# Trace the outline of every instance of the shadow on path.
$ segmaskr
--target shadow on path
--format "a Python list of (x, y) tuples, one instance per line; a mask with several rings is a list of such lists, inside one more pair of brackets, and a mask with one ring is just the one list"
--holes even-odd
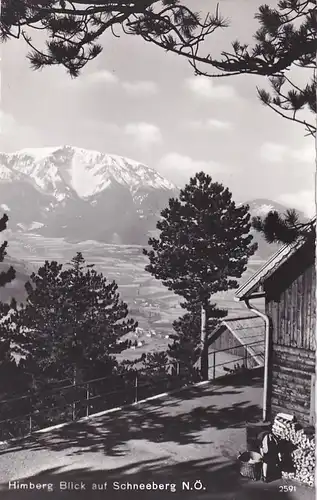
[(172, 396), (155, 400), (102, 416), (83, 421), (76, 422), (59, 429), (44, 433), (35, 434), (0, 451), (0, 457), (8, 453), (23, 450), (41, 450), (45, 449), (55, 451), (69, 450), (72, 454), (87, 452), (103, 452), (108, 456), (121, 456), (125, 454), (125, 444), (131, 440), (145, 440), (151, 443), (173, 442), (180, 445), (193, 444), (204, 444), (199, 433), (206, 431), (221, 430), (231, 428), (240, 428), (244, 426), (245, 422), (258, 420), (261, 414), (259, 406), (252, 401), (252, 394), (247, 391), (239, 391), (232, 388), (208, 386), (204, 388), (196, 387), (184, 390)]

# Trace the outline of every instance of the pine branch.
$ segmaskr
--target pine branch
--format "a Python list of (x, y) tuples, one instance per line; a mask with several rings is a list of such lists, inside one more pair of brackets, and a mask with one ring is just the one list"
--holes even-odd
[(265, 240), (269, 243), (278, 242), (276, 243), (289, 244), (295, 242), (298, 238), (302, 236), (310, 238), (312, 234), (315, 234), (315, 230), (316, 224), (315, 219), (307, 222), (301, 222), (299, 214), (294, 210), (287, 210), (285, 214), (280, 214), (276, 211), (270, 211), (265, 218), (257, 217), (253, 217), (252, 222), (252, 227), (264, 236)]
[[(270, 83), (272, 77), (284, 79), (284, 84), (294, 85), (288, 77), (289, 70), (295, 66), (315, 72), (317, 43), (317, 9), (315, 0), (280, 0), (275, 8), (265, 5), (260, 6), (255, 16), (259, 27), (253, 35), (253, 46), (237, 41), (232, 42), (232, 52), (222, 51), (220, 58), (204, 52), (205, 44), (218, 29), (228, 28), (230, 22), (222, 16), (218, 4), (214, 14), (207, 13), (204, 18), (179, 0), (137, 0), (124, 2), (120, 0), (100, 0), (92, 2), (87, 0), (71, 1), (50, 0), (39, 2), (35, 0), (3, 0), (0, 33), (2, 41), (22, 38), (32, 51), (27, 56), (34, 70), (39, 70), (47, 66), (62, 65), (72, 77), (77, 78), (83, 68), (100, 54), (103, 48), (99, 42), (101, 35), (110, 30), (116, 37), (115, 26), (121, 27), (124, 34), (139, 37), (165, 51), (173, 53), (188, 60), (196, 75), (216, 78), (244, 74), (260, 75), (268, 78)], [(316, 83), (314, 75), (304, 87), (294, 86), (292, 92), (284, 93), (282, 98), (281, 87), (270, 94), (259, 91), (261, 101), (280, 116), (303, 126), (310, 135), (316, 136), (316, 125), (298, 117), (299, 112), (307, 108), (316, 115)], [(42, 29), (46, 34), (45, 48), (33, 43), (29, 34), (34, 29)]]

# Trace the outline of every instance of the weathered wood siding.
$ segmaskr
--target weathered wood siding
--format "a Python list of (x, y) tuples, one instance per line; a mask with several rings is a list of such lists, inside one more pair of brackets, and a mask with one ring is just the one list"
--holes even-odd
[(314, 247), (312, 243), (306, 245), (287, 261), (265, 284), (265, 289), (267, 294), (266, 311), (272, 322), (271, 337), (272, 343), (270, 351), (270, 407), (272, 419), (280, 411), (295, 414), (300, 423), (309, 424), (311, 420), (311, 382), (315, 369), (316, 329), (316, 275), (315, 268)]
[(238, 362), (240, 364), (247, 362), (247, 367), (252, 368), (258, 365), (244, 346), (238, 342), (238, 339), (225, 327), (216, 334), (210, 345), (210, 352), (219, 350), (228, 349), (228, 353), (237, 357), (240, 358)]
[(315, 352), (307, 350), (281, 346), (277, 344), (273, 345), (273, 349), (271, 361), (271, 411), (273, 419), (278, 412), (283, 412), (295, 414), (299, 422), (306, 425), (311, 423), (311, 385), (312, 377), (315, 372)]

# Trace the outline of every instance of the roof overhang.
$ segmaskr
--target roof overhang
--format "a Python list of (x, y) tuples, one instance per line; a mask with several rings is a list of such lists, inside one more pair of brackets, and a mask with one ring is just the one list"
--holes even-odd
[[(261, 290), (259, 293), (259, 289), (270, 276), (275, 273), (278, 268), (279, 268), (307, 242), (307, 235), (311, 232), (311, 228), (308, 228), (306, 234), (302, 235), (293, 243), (283, 245), (253, 276), (236, 291), (234, 299), (236, 301), (244, 301), (253, 298), (260, 298), (265, 296)], [(316, 222), (316, 216), (309, 222), (314, 223)]]

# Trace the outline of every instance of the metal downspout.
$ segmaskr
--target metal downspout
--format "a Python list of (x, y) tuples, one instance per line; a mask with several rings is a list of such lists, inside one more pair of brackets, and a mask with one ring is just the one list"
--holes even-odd
[(268, 381), (269, 359), (270, 323), (269, 317), (250, 304), (249, 299), (244, 299), (244, 302), (247, 308), (263, 319), (265, 323), (265, 348), (264, 371), (264, 376), (263, 399), (263, 422), (267, 422), (268, 392)]

